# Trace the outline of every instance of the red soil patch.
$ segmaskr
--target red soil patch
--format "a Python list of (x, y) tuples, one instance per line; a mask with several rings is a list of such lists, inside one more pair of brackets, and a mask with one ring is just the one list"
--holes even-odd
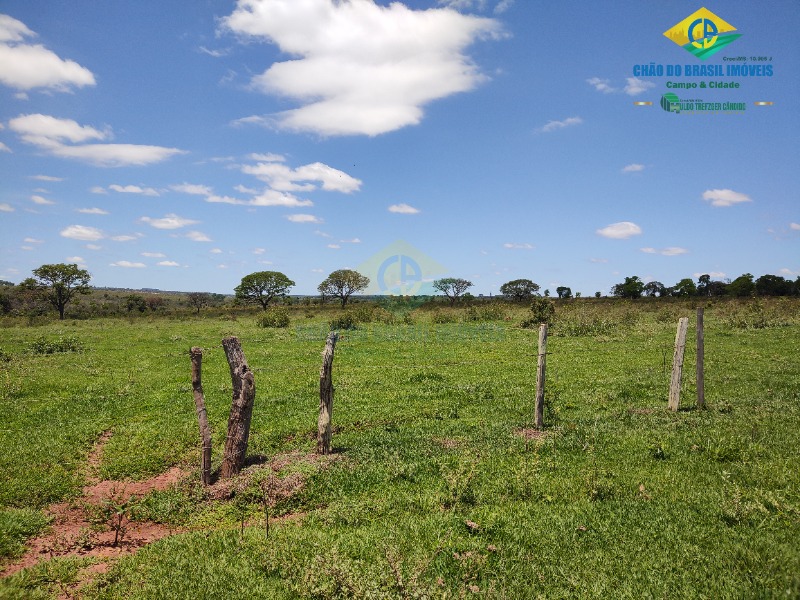
[[(64, 556), (93, 557), (105, 559), (135, 552), (139, 548), (175, 532), (173, 528), (149, 522), (122, 521), (125, 531), (121, 541), (114, 545), (115, 534), (114, 530), (96, 531), (97, 527), (93, 527), (92, 516), (105, 501), (113, 498), (115, 503), (122, 503), (134, 496), (140, 497), (154, 490), (165, 490), (177, 484), (186, 474), (179, 469), (173, 468), (166, 472), (144, 481), (130, 482), (108, 480), (102, 481), (97, 477), (104, 445), (111, 438), (111, 432), (104, 432), (87, 458), (85, 476), (88, 484), (83, 488), (81, 498), (70, 502), (53, 504), (46, 509), (52, 518), (51, 528), (45, 534), (28, 540), (28, 550), (21, 559), (5, 567), (1, 574), (5, 577), (32, 566), (43, 560)], [(91, 572), (97, 573), (107, 568), (101, 563), (92, 567)]]

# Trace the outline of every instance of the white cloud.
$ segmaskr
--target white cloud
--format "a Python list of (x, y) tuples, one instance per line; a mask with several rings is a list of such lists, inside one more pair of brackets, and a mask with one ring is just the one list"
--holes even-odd
[(102, 249), (102, 246), (94, 244), (87, 244), (85, 247), (90, 250), (96, 251)]
[(196, 184), (185, 183), (170, 186), (170, 189), (177, 192), (193, 195), (209, 196), (213, 194), (212, 188), (208, 186)]
[(800, 270), (794, 271), (788, 268), (781, 268), (779, 272), (781, 275), (785, 277), (789, 277), (800, 276)]
[(630, 77), (626, 79), (626, 85), (624, 89), (625, 93), (631, 96), (635, 96), (645, 92), (650, 89), (654, 88), (655, 84), (651, 82), (638, 79), (634, 77)]
[(572, 126), (578, 125), (583, 123), (582, 117), (576, 116), (574, 117), (570, 117), (561, 121), (552, 120), (537, 130), (540, 133), (546, 133)]
[(5, 143), (1, 142), (0, 143), (0, 152), (5, 152), (9, 153), (13, 152), (11, 150)]
[(103, 187), (99, 186), (93, 186), (90, 190), (91, 193), (96, 194), (108, 194), (107, 190)]
[(273, 153), (252, 153), (248, 155), (248, 159), (260, 162), (285, 162), (286, 158), (282, 155)]
[(142, 252), (141, 255), (142, 256), (150, 258), (164, 258), (167, 256), (162, 253), (154, 252)]
[(300, 191), (311, 191), (317, 189), (319, 183), (323, 190), (350, 193), (359, 190), (362, 182), (344, 172), (319, 162), (306, 165), (293, 169), (283, 164), (276, 162), (261, 162), (255, 165), (246, 165), (242, 167), (242, 173), (252, 175), (265, 182), (274, 190), (285, 192)]
[(98, 228), (79, 225), (70, 225), (61, 231), (60, 235), (67, 238), (84, 241), (97, 241), (104, 238), (105, 236)]
[(57, 177), (53, 176), (43, 175), (37, 175), (30, 178), (41, 181), (52, 182), (60, 182), (64, 181), (64, 178)]
[(790, 229), (793, 230), (800, 230), (800, 224), (793, 222), (791, 223), (790, 224)]
[(749, 196), (729, 189), (711, 189), (713, 190), (708, 190), (703, 193), (703, 199), (711, 202), (711, 205), (717, 207), (728, 207), (738, 203), (751, 202), (752, 200)]
[(27, 237), (23, 240), (25, 243), (40, 244), (44, 243), (43, 240), (38, 239), (29, 237)]
[(502, 247), (509, 249), (533, 249), (535, 248), (532, 244), (528, 243), (504, 243)]
[(203, 233), (198, 231), (190, 231), (184, 236), (192, 241), (199, 242), (210, 242), (212, 241), (210, 237)]
[(285, 193), (270, 189), (265, 190), (247, 203), (254, 206), (273, 206), (296, 207), (306, 207), (313, 206), (312, 200), (300, 200), (291, 194)]
[(393, 213), (402, 214), (417, 214), (421, 211), (416, 208), (405, 203), (401, 203), (388, 206), (388, 211)]
[(266, 251), (266, 249), (262, 248), (254, 248), (251, 252), (255, 255), (263, 255)]
[(323, 222), (323, 220), (313, 215), (307, 214), (292, 214), (285, 217), (290, 221), (296, 223), (310, 223), (319, 224)]
[(629, 173), (640, 172), (645, 170), (645, 166), (641, 164), (633, 163), (622, 168), (622, 173)]
[(210, 249), (210, 253), (215, 254), (222, 254), (223, 251), (219, 248), (213, 248), (211, 251)]
[(52, 205), (56, 204), (54, 201), (43, 197), (39, 195), (33, 195), (29, 198), (34, 204), (41, 205)]
[(592, 78), (585, 80), (591, 85), (598, 91), (605, 93), (613, 93), (617, 91), (610, 83), (610, 80), (606, 79), (602, 79), (597, 77)]
[(37, 35), (21, 22), (7, 15), (0, 14), (0, 83), (23, 92), (38, 88), (43, 88), (56, 91), (69, 91), (74, 87), (94, 86), (96, 82), (91, 71), (72, 60), (63, 59), (42, 45), (22, 43), (27, 39)]
[(72, 256), (70, 257), (66, 257), (65, 261), (69, 264), (75, 263), (76, 264), (81, 264), (85, 263), (85, 261), (82, 257), (78, 256)]
[(496, 14), (501, 14), (505, 12), (510, 9), (513, 4), (514, 4), (515, 0), (501, 0), (495, 7), (494, 12)]
[(249, 188), (245, 186), (240, 184), (240, 185), (235, 186), (234, 189), (239, 192), (244, 194), (253, 195), (258, 194), (258, 190), (253, 188)]
[(175, 214), (168, 214), (161, 218), (142, 217), (140, 221), (148, 224), (155, 228), (168, 230), (177, 229), (198, 223), (198, 221), (189, 219), (183, 218)]
[(590, 262), (597, 264), (606, 264), (608, 263), (608, 259), (602, 258), (590, 258)]
[(37, 146), (43, 151), (57, 157), (75, 159), (103, 167), (142, 166), (163, 161), (174, 155), (186, 153), (180, 149), (146, 145), (85, 143), (91, 140), (105, 140), (111, 137), (110, 131), (101, 131), (89, 126), (82, 126), (73, 120), (56, 118), (51, 116), (39, 114), (32, 114), (17, 117), (9, 121), (9, 128), (16, 133), (24, 142)]
[(343, 2), (327, 0), (239, 0), (233, 13), (221, 20), (223, 27), (239, 35), (266, 39), (294, 58), (274, 65), (251, 80), (252, 87), (265, 93), (282, 95), (298, 100), (304, 106), (280, 113), (272, 119), (281, 128), (330, 135), (377, 135), (419, 123), (423, 115), (423, 106), (434, 100), (470, 90), (485, 79), (471, 60), (462, 52), (479, 37), (500, 35), (500, 24), (495, 20), (460, 14), (448, 9), (413, 10), (397, 1), (383, 7), (371, 1)]
[(100, 208), (85, 208), (77, 209), (77, 212), (84, 214), (101, 215), (107, 215), (110, 213)]
[(713, 279), (724, 279), (727, 273), (714, 271), (708, 272), (697, 272), (693, 274), (694, 279), (699, 279), (700, 276), (705, 275), (709, 275)]
[(153, 188), (144, 188), (134, 185), (129, 185), (123, 186), (116, 184), (109, 185), (110, 190), (120, 193), (140, 194), (147, 196), (160, 196), (159, 192)]
[(632, 222), (625, 221), (623, 222), (613, 223), (603, 228), (596, 230), (597, 234), (610, 239), (626, 239), (642, 233), (642, 229), (636, 224)]
[(125, 260), (121, 260), (110, 264), (110, 266), (114, 267), (129, 268), (144, 268), (147, 266), (143, 263), (139, 262), (133, 262)]
[(361, 243), (361, 240), (358, 238), (353, 238), (351, 239), (346, 239), (340, 240), (341, 243), (345, 243), (356, 244)]
[(112, 241), (121, 242), (125, 242), (137, 240), (142, 236), (136, 235), (118, 235), (110, 238)]
[(7, 203), (0, 203), (0, 212), (14, 212), (15, 209), (9, 204)]
[(333, 244), (328, 244), (327, 247), (331, 249), (340, 249), (341, 247), (341, 245), (332, 243)]
[(644, 247), (640, 249), (643, 253), (654, 254), (659, 254), (665, 256), (675, 256), (689, 253), (687, 249), (679, 247), (670, 247), (659, 250), (651, 247)]
[(171, 267), (176, 267), (180, 266), (180, 264), (174, 261), (161, 261), (157, 263), (158, 266)]

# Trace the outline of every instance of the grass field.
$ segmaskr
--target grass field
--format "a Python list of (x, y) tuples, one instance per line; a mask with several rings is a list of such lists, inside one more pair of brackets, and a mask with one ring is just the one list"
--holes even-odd
[[(677, 318), (695, 315), (690, 304), (581, 301), (559, 304), (548, 344), (545, 434), (524, 436), (519, 431), (532, 425), (537, 330), (518, 327), (526, 310), (507, 306), (412, 311), (404, 314), (376, 311), (380, 318), (343, 333), (334, 358), (334, 459), (314, 460), (320, 357), (331, 313), (293, 309), (289, 328), (258, 328), (255, 314), (234, 319), (192, 317), (70, 321), (34, 326), (7, 320), (0, 329), (0, 559), (10, 564), (24, 552), (25, 540), (48, 528), (47, 506), (79, 495), (87, 456), (103, 432), (113, 432), (101, 455), (101, 478), (140, 480), (181, 465), (190, 474), (178, 487), (141, 498), (129, 516), (170, 524), (180, 532), (109, 563), (108, 571), (89, 577), (85, 568), (97, 558), (55, 558), (0, 580), (0, 598), (84, 597), (89, 598), (650, 598), (800, 598), (800, 301), (718, 303), (706, 307), (706, 410), (694, 410), (694, 350), (691, 330), (680, 412), (667, 411), (667, 387)], [(199, 487), (199, 439), (190, 382), (189, 347), (204, 347), (203, 381), (215, 445), (214, 466), (220, 463), (232, 387), (220, 341), (227, 335), (237, 335), (256, 378), (257, 393), (248, 454), (257, 458), (233, 499), (216, 500)], [(267, 536), (259, 487), (272, 471), (264, 460), (288, 457), (272, 477), (295, 482), (292, 493), (270, 499), (272, 523)]]

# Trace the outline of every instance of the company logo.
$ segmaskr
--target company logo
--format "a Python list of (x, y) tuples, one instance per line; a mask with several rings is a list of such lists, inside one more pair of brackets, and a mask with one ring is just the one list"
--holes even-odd
[(673, 112), (680, 113), (680, 99), (676, 94), (672, 93), (667, 93), (662, 96), (660, 103), (662, 109), (668, 112)]
[(663, 33), (665, 36), (703, 61), (718, 52), (741, 36), (741, 34), (735, 34), (736, 28), (705, 8), (701, 8), (697, 11)]
[(370, 284), (363, 292), (369, 295), (430, 295), (436, 293), (431, 284), (436, 276), (447, 272), (446, 268), (406, 242), (398, 240), (385, 248), (357, 267), (357, 271), (370, 277)]

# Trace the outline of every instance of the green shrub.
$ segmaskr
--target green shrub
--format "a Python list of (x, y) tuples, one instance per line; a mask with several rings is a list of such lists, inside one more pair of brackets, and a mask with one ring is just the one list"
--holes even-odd
[(490, 304), (482, 306), (469, 306), (461, 319), (466, 322), (479, 322), (503, 320), (505, 317), (505, 313), (501, 306), (494, 304)]
[(274, 307), (267, 310), (257, 321), (258, 326), (266, 328), (284, 328), (289, 326), (290, 322), (289, 312), (286, 308), (280, 307)]
[(44, 337), (40, 337), (30, 344), (30, 349), (35, 354), (48, 354), (72, 352), (81, 352), (83, 349), (83, 345), (78, 339), (73, 336), (68, 336), (64, 337), (60, 337), (54, 340), (49, 340)]
[(352, 330), (357, 328), (357, 321), (353, 313), (349, 312), (346, 312), (341, 315), (330, 322), (330, 331), (339, 330)]
[(553, 301), (544, 297), (537, 297), (532, 301), (530, 309), (532, 314), (530, 318), (526, 319), (521, 323), (521, 327), (526, 328), (535, 328), (544, 323), (551, 325), (555, 314), (555, 306)]
[(446, 310), (434, 310), (431, 315), (431, 321), (435, 324), (440, 324), (453, 323), (457, 320), (455, 315), (452, 311)]

